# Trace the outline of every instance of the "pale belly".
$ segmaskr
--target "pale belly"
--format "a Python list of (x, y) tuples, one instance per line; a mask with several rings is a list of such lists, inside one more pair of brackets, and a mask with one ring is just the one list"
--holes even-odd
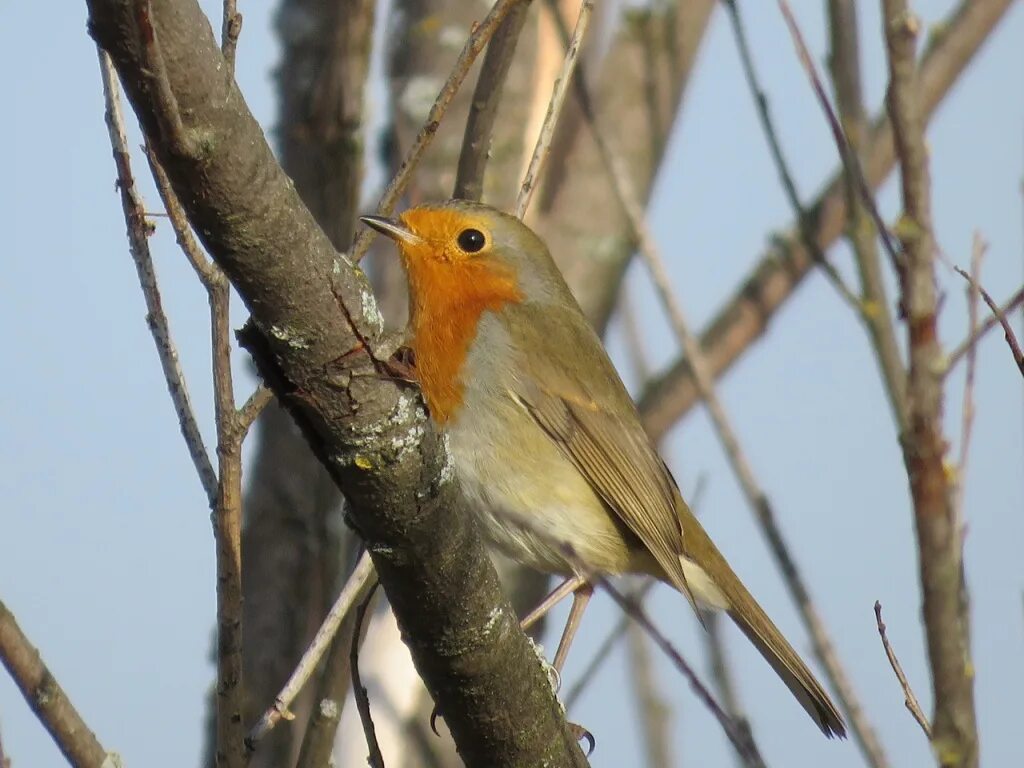
[[(476, 418), (471, 429), (456, 423), (448, 426), (449, 445), (462, 490), (492, 544), (515, 561), (543, 572), (566, 574), (578, 571), (578, 560), (602, 574), (650, 570), (645, 566), (650, 557), (623, 525), (614, 518), (583, 476), (541, 429), (514, 411), (519, 407), (510, 400), (491, 403), (484, 416)], [(506, 427), (510, 422), (518, 425), (511, 431)]]

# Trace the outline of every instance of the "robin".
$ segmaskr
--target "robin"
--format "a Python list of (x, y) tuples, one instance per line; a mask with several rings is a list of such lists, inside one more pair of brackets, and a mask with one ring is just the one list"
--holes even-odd
[(726, 611), (770, 664), (825, 735), (845, 737), (845, 724), (829, 695), (738, 578), (690, 510), (656, 448), (643, 429), (635, 405), (541, 239), (520, 220), (483, 204), (455, 200), (406, 210), (397, 220), (365, 215), (362, 222), (397, 242), (409, 283), (411, 344), (416, 376), (433, 422), (446, 434), (457, 477), (491, 542), (515, 561), (541, 571), (568, 577), (524, 622), (525, 627), (570, 593), (575, 599), (553, 665), (560, 669), (592, 589), (588, 574), (646, 573), (679, 590), (692, 604)]

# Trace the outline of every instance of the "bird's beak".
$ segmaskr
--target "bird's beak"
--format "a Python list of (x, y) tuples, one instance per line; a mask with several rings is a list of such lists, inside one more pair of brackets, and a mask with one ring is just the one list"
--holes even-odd
[(396, 220), (384, 217), (367, 215), (359, 217), (361, 222), (375, 230), (397, 242), (402, 242), (411, 245), (421, 244), (423, 239), (403, 226)]

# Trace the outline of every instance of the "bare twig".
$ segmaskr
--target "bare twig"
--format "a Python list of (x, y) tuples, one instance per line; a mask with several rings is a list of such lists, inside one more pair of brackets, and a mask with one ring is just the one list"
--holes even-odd
[(927, 738), (931, 739), (931, 728), (910, 685), (887, 636), (885, 623), (882, 618), (882, 607), (880, 602), (876, 600), (874, 607), (877, 629), (890, 664), (898, 680), (905, 697), (905, 706), (921, 727)]
[(593, 0), (582, 0), (576, 24), (568, 44), (561, 69), (555, 81), (545, 117), (516, 201), (515, 215), (521, 220), (525, 215), (550, 148), (556, 125), (564, 104), (566, 94), (573, 79), (582, 44), (586, 34), (593, 9)]
[(105, 99), (105, 115), (118, 179), (117, 183), (127, 227), (129, 249), (136, 267), (147, 308), (147, 322), (154, 340), (169, 393), (177, 415), (181, 431), (198, 476), (211, 506), (216, 502), (217, 478), (201, 435), (162, 303), (148, 242), (149, 226), (145, 219), (144, 207), (134, 182), (120, 102), (120, 93), (112, 63), (106, 53), (98, 51)]
[(657, 628), (651, 621), (641, 606), (623, 595), (610, 581), (602, 577), (594, 580), (596, 584), (604, 589), (630, 618), (639, 624), (658, 647), (672, 662), (688, 681), (692, 689), (701, 701), (712, 713), (722, 726), (735, 749), (748, 768), (764, 767), (764, 761), (749, 731), (739, 727), (719, 705), (703, 683), (670, 641)]
[(851, 149), (842, 126), (832, 107), (814, 61), (811, 56), (795, 18), (786, 0), (777, 1), (787, 24), (800, 60), (830, 127), (845, 171), (855, 179), (863, 200), (873, 219), (881, 240), (896, 271), (900, 272), (903, 256), (897, 250), (875, 203), (873, 194), (856, 155)]
[[(1009, 347), (1014, 360), (1022, 375), (1024, 375), (1024, 354), (1004, 310), (994, 301), (990, 295), (979, 283), (976, 287), (991, 311), (993, 316), (1002, 328), (1004, 332), (1004, 337)], [(956, 271), (966, 280), (970, 283), (974, 282), (971, 276), (959, 267), (955, 267)]]
[[(843, 176), (848, 217), (846, 234), (857, 263), (861, 287), (862, 318), (884, 381), (886, 393), (899, 431), (906, 429), (906, 370), (897, 341), (890, 303), (884, 279), (873, 218), (867, 208), (854, 174), (844, 169)], [(860, 163), (866, 154), (868, 133), (867, 117), (863, 102), (857, 10), (856, 0), (828, 0), (830, 43), (829, 64), (838, 111), (851, 154)]]
[(362, 625), (367, 611), (373, 600), (377, 585), (375, 580), (365, 598), (357, 608), (355, 615), (355, 623), (350, 652), (350, 664), (354, 696), (367, 744), (368, 753), (367, 762), (372, 768), (385, 768), (372, 717), (367, 690), (362, 683), (358, 667), (358, 657)]
[(176, 195), (171, 187), (170, 181), (151, 146), (147, 144), (144, 150), (159, 194), (165, 206), (166, 216), (170, 222), (178, 244), (204, 286), (208, 288), (220, 278), (220, 271), (208, 258), (193, 236), (185, 213)]
[(835, 267), (827, 260), (823, 251), (818, 245), (814, 236), (814, 227), (807, 210), (801, 200), (780, 143), (779, 135), (773, 121), (767, 95), (760, 84), (751, 54), (737, 0), (727, 0), (724, 4), (728, 12), (746, 81), (756, 104), (758, 116), (785, 193), (795, 216), (804, 246), (844, 301), (860, 316), (864, 311), (861, 302), (845, 283)]
[(644, 214), (621, 159), (610, 147), (603, 130), (595, 122), (591, 128), (600, 146), (613, 185), (633, 230), (641, 256), (649, 270), (660, 300), (669, 315), (670, 322), (689, 362), (699, 395), (705, 402), (710, 418), (748, 501), (769, 542), (772, 554), (812, 639), (815, 654), (827, 673), (858, 740), (881, 752), (874, 730), (868, 722), (848, 677), (839, 660), (827, 631), (777, 523), (769, 500), (757, 482), (749, 463), (740, 447), (738, 439), (715, 392), (713, 375), (698, 341), (691, 330), (680, 305), (672, 291), (664, 262), (644, 220)]
[(729, 662), (722, 633), (722, 615), (714, 611), (705, 611), (702, 618), (705, 628), (705, 644), (709, 660), (711, 674), (719, 701), (738, 729), (742, 731), (747, 739), (753, 740), (753, 732), (750, 721), (740, 702), (734, 675)]
[(514, 56), (518, 40), (526, 21), (530, 5), (524, 2), (516, 5), (509, 11), (488, 44), (467, 117), (466, 127), (458, 161), (453, 197), (477, 201), (482, 200), (484, 177), (493, 138), (493, 129), (505, 84)]
[(80, 768), (111, 768), (120, 763), (116, 755), (108, 754), (76, 710), (59, 684), (44, 664), (38, 651), (23, 633), (6, 605), (0, 600), (0, 660), (8, 671), (31, 709), (50, 734), (69, 763)]
[[(955, 511), (957, 518), (956, 529), (963, 531), (964, 509), (964, 499), (966, 484), (966, 475), (973, 422), (975, 413), (974, 392), (976, 369), (977, 347), (972, 345), (967, 354), (966, 372), (962, 399), (961, 418), (960, 448), (956, 471), (956, 494)], [(972, 336), (976, 333), (979, 323), (980, 277), (981, 265), (987, 245), (979, 232), (975, 232), (972, 251), (970, 278), (967, 287), (968, 321), (968, 336)]]
[(234, 76), (235, 57), (238, 39), (241, 31), (243, 16), (237, 12), (237, 0), (223, 0), (221, 43), (222, 53), (225, 59), (229, 76)]
[(594, 572), (580, 556), (570, 542), (561, 539), (529, 517), (508, 508), (499, 512), (508, 522), (531, 534), (539, 537), (560, 551), (573, 566), (576, 573), (585, 578), (589, 583), (606, 591), (629, 618), (636, 621), (689, 682), (693, 691), (719, 722), (736, 751), (748, 768), (764, 767), (764, 762), (749, 731), (739, 727), (722, 709), (677, 649), (651, 621), (637, 601), (624, 595), (602, 574)]
[[(475, 26), (472, 32), (428, 114), (426, 120), (393, 178), (383, 193), (377, 207), (378, 215), (389, 215), (409, 182), (413, 171), (437, 130), (438, 125), (476, 58), (511, 8), (524, 0), (497, 0), (485, 19)], [(351, 259), (357, 263), (366, 252), (373, 237), (374, 230), (366, 227), (360, 229), (351, 250)]]
[(993, 313), (979, 324), (978, 328), (967, 336), (948, 356), (943, 371), (944, 375), (948, 374), (966, 355), (972, 348), (978, 344), (982, 337), (995, 327), (1000, 325), (999, 316), (1008, 317), (1016, 310), (1024, 304), (1024, 286), (1015, 292), (1009, 299), (999, 306), (999, 313)]
[[(776, 312), (787, 302), (814, 264), (796, 234), (788, 231), (784, 236), (785, 248), (771, 247), (757, 260), (754, 267), (737, 281), (737, 287), (701, 333), (701, 345), (716, 376), (720, 376), (763, 336)], [(920, 62), (919, 91), (924, 115), (930, 117), (1011, 7), (1014, 0), (963, 0), (948, 16), (933, 26), (937, 30)], [(651, 385), (641, 398), (640, 409), (646, 429), (657, 440), (699, 400), (689, 363), (682, 354)], [(823, 192), (807, 207), (815, 213), (817, 223), (815, 237), (823, 250), (842, 235), (847, 224), (844, 173), (842, 165), (825, 184)], [(879, 186), (894, 165), (894, 150), (891, 126), (884, 112), (873, 119), (863, 153), (863, 170), (871, 187)]]
[[(564, 697), (564, 702), (567, 709), (571, 709), (589, 683), (595, 679), (597, 671), (607, 658), (618, 640), (626, 634), (629, 616), (623, 615), (605, 638), (586, 666), (579, 679)], [(698, 478), (691, 495), (691, 509), (696, 513), (699, 507), (707, 486), (707, 480), (706, 475), (702, 474)], [(631, 598), (640, 605), (656, 582), (649, 577), (638, 587), (632, 591)]]
[(215, 413), (218, 441), (218, 476), (213, 518), (217, 555), (218, 676), (216, 718), (216, 758), (219, 764), (241, 766), (244, 762), (242, 627), (241, 525), (242, 513), (241, 445), (254, 419), (272, 398), (270, 391), (261, 385), (241, 408), (236, 411), (231, 363), (230, 286), (224, 273), (206, 257), (193, 236), (184, 211), (163, 168), (151, 147), (147, 145), (146, 155), (178, 243), (206, 290), (211, 314), (211, 339)]
[(643, 735), (641, 739), (647, 758), (647, 768), (670, 768), (673, 764), (670, 734), (671, 710), (658, 689), (657, 677), (654, 671), (647, 636), (635, 622), (627, 621), (626, 637), (629, 663), (629, 678), (637, 701), (639, 718), (642, 725)]
[(935, 701), (932, 739), (941, 765), (971, 768), (978, 765), (978, 743), (970, 651), (968, 603), (963, 576), (963, 551), (949, 475), (945, 468), (946, 443), (942, 424), (943, 392), (941, 372), (942, 352), (938, 337), (938, 294), (935, 282), (936, 246), (932, 223), (930, 177), (915, 59), (920, 22), (911, 12), (905, 0), (883, 0), (883, 21), (889, 66), (888, 111), (891, 117), (901, 169), (901, 188), (904, 212), (897, 227), (907, 262), (900, 276), (902, 306), (907, 316), (909, 359), (908, 394), (908, 427), (901, 440), (914, 509), (925, 628)]
[(218, 766), (244, 768), (246, 761), (244, 741), (244, 701), (242, 647), (242, 568), (241, 557), (242, 487), (241, 447), (244, 434), (237, 421), (231, 364), (230, 286), (221, 272), (219, 280), (207, 286), (211, 315), (211, 336), (215, 415), (218, 438), (218, 495), (213, 517), (217, 575), (217, 655), (216, 758)]
[(235, 417), (235, 425), (240, 435), (244, 438), (259, 415), (274, 399), (273, 391), (261, 383), (237, 411)]
[[(295, 768), (323, 768), (329, 763), (335, 747), (336, 735), (351, 684), (351, 670), (350, 653), (354, 635), (354, 611), (350, 610), (342, 621), (320, 666), (322, 670), (313, 692), (314, 712), (303, 734), (299, 755)], [(343, 558), (344, 573), (350, 574), (362, 553), (362, 545), (353, 537), (346, 547), (348, 551)], [(360, 644), (365, 640), (367, 622), (363, 623), (359, 639)]]
[[(629, 619), (628, 615), (623, 614), (609, 632), (582, 671), (574, 684), (567, 692), (563, 698), (566, 709), (571, 710), (582, 694), (593, 681), (597, 672), (610, 655), (617, 642), (625, 636), (628, 629)], [(632, 591), (630, 596), (637, 604), (641, 604), (649, 591), (656, 583), (653, 578), (648, 578), (637, 588)]]
[(303, 686), (312, 674), (335, 634), (342, 620), (356, 600), (365, 593), (368, 585), (376, 583), (376, 575), (368, 553), (364, 553), (296, 668), (274, 702), (248, 734), (246, 744), (250, 750), (283, 718), (291, 719), (289, 708)]

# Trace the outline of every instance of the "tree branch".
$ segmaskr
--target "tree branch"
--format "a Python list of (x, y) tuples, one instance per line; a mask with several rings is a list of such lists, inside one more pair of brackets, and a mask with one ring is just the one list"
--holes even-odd
[(516, 46), (526, 21), (530, 5), (529, 1), (514, 6), (501, 23), (488, 45), (470, 104), (465, 131), (458, 160), (456, 179), (453, 192), (453, 198), (480, 201), (483, 197), (484, 178), (493, 138), (493, 131), (506, 80), (513, 62)]
[[(855, 179), (849, 169), (844, 167), (844, 182), (847, 210), (846, 236), (856, 260), (861, 284), (861, 316), (885, 384), (885, 389), (899, 432), (906, 428), (906, 371), (897, 342), (890, 303), (885, 286), (876, 237), (878, 232)], [(828, 0), (830, 39), (829, 63), (839, 116), (849, 147), (850, 163), (864, 164), (867, 121), (863, 100), (856, 0)]]
[[(634, 187), (646, 205), (673, 125), (681, 112), (681, 104), (696, 55), (716, 2), (712, 0), (691, 0), (681, 3), (657, 3), (641, 8), (631, 8), (619, 26), (600, 65), (591, 73), (593, 110), (598, 121), (608, 126), (609, 137), (624, 158)], [(603, 156), (584, 115), (585, 108), (578, 98), (570, 100), (555, 136), (553, 150), (541, 191), (532, 209), (532, 225), (547, 244), (585, 313), (599, 332), (605, 328), (619, 294), (620, 281), (636, 249), (628, 221), (608, 179)], [(584, 76), (584, 66), (577, 67), (577, 81)], [(563, 29), (563, 40), (569, 39), (568, 29)]]
[[(713, 375), (719, 377), (766, 331), (770, 320), (811, 270), (815, 262), (803, 246), (798, 231), (791, 229), (763, 256), (751, 272), (739, 281), (739, 287), (700, 335), (700, 343)], [(948, 18), (935, 26), (942, 31), (935, 36), (920, 63), (918, 79), (922, 117), (930, 117), (972, 58), (1012, 4), (1012, 0), (964, 0)], [(639, 404), (646, 428), (654, 439), (658, 439), (698, 401), (697, 391), (688, 362), (684, 355), (655, 379), (643, 394)], [(840, 237), (847, 224), (846, 192), (841, 166), (808, 209), (815, 224), (815, 240), (824, 251)], [(892, 131), (888, 118), (883, 114), (874, 121), (865, 147), (863, 169), (868, 186), (877, 188), (892, 169), (895, 159)]]
[[(414, 140), (400, 166), (382, 195), (377, 207), (377, 214), (389, 215), (411, 179), (412, 173), (437, 130), (440, 122), (476, 58), (512, 7), (526, 0), (498, 0), (481, 23), (475, 24), (472, 32), (429, 112), (425, 123)], [(366, 228), (360, 232), (351, 250), (353, 260), (358, 262), (366, 252), (374, 235), (372, 230)]]
[(936, 245), (932, 224), (929, 170), (918, 78), (915, 63), (917, 35), (920, 23), (903, 0), (883, 0), (883, 23), (888, 55), (890, 81), (886, 100), (900, 163), (904, 213), (896, 227), (907, 261), (900, 277), (902, 305), (907, 315), (909, 359), (908, 392), (908, 426), (901, 439), (914, 509), (925, 627), (935, 704), (932, 741), (939, 765), (972, 768), (979, 763), (966, 590), (963, 580), (962, 534), (956, 523), (954, 496), (945, 467), (946, 444), (942, 424), (943, 396), (941, 369), (941, 348), (938, 337), (938, 300), (935, 278)]
[(15, 619), (4, 603), (0, 600), (0, 658), (30, 707), (50, 734), (66, 759), (77, 768), (115, 768), (121, 764), (119, 758), (113, 753), (108, 754), (76, 710), (59, 684), (44, 664), (38, 651), (22, 632)]
[[(369, 351), (383, 329), (365, 275), (334, 249), (282, 172), (231, 78), (226, 77), (223, 59), (198, 4), (184, 0), (153, 0), (149, 27), (140, 28), (137, 3), (126, 0), (88, 0), (91, 32), (113, 59), (144, 130), (209, 252), (228, 276), (253, 315), (242, 337), (262, 372), (350, 503), (349, 517), (362, 536), (409, 643), (419, 671), (438, 704), (467, 762), (504, 765), (584, 763), (533, 651), (499, 589), (493, 568), (451, 479), (443, 447), (414, 391), (382, 374)], [(159, 50), (166, 82), (154, 83), (159, 74), (147, 64), (148, 44)], [(180, 126), (180, 134), (164, 137), (167, 124)]]
[(887, 628), (885, 623), (882, 619), (882, 607), (880, 602), (876, 600), (874, 607), (876, 619), (876, 626), (885, 652), (904, 694), (905, 706), (921, 727), (927, 738), (931, 739), (932, 735), (930, 726), (906, 677), (887, 636)]

